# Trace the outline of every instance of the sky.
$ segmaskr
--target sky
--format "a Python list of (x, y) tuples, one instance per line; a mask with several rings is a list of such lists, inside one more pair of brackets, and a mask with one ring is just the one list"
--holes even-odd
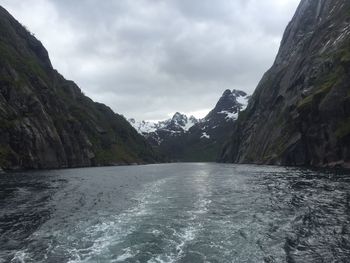
[(252, 94), (263, 74), (272, 64), (277, 53), (284, 30), (294, 13), (300, 0), (102, 0), (0, 0), (0, 4), (4, 7), (42, 42), (48, 51), (53, 65), (65, 78), (75, 81), (86, 95), (99, 102), (105, 103), (115, 111), (129, 118), (135, 118), (139, 120), (162, 120), (168, 118), (177, 111), (202, 117), (213, 108), (225, 89), (239, 89)]

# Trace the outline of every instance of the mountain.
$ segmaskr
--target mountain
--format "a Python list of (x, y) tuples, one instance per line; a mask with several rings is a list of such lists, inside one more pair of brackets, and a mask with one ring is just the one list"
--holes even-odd
[(107, 106), (97, 103), (86, 97), (75, 83), (66, 79), (53, 69), (47, 52), (43, 45), (4, 9), (0, 6), (0, 167), (7, 169), (26, 169), (76, 167), (113, 164), (154, 162), (158, 159), (153, 150), (143, 137), (139, 135), (123, 117), (115, 113)]
[(230, 141), (224, 148), (221, 155), (221, 160), (226, 162), (312, 166), (337, 166), (350, 167), (350, 16), (350, 0), (302, 0), (292, 20), (285, 31), (279, 52), (273, 65), (264, 75), (252, 97), (246, 110), (240, 114)]
[(223, 94), (214, 108), (205, 118), (198, 120), (194, 116), (188, 117), (184, 114), (176, 113), (171, 119), (155, 123), (143, 121), (137, 122), (133, 119), (128, 120), (148, 141), (154, 148), (165, 160), (172, 161), (191, 161), (195, 162), (206, 161), (216, 161), (221, 148), (224, 143), (228, 139), (240, 111), (244, 110), (248, 103), (249, 96), (245, 92), (237, 90), (226, 90)]
[(201, 125), (201, 130), (210, 134), (217, 128), (221, 129), (225, 126), (229, 125), (230, 127), (237, 120), (239, 113), (245, 109), (248, 103), (250, 97), (243, 91), (237, 90), (226, 90), (221, 97), (212, 111), (202, 120)]
[(158, 125), (157, 124), (153, 122), (143, 121), (136, 121), (136, 120), (132, 118), (127, 120), (129, 121), (129, 122), (139, 134), (144, 135), (155, 131), (158, 129)]
[(145, 121), (135, 121), (135, 119), (129, 119), (130, 124), (142, 135), (148, 140), (148, 142), (156, 148), (170, 140), (174, 137), (177, 138), (183, 135), (189, 131), (189, 129), (200, 121), (193, 116), (188, 117), (184, 114), (178, 112), (173, 115), (172, 118), (164, 121), (160, 121), (157, 123)]
[(194, 116), (187, 117), (186, 115), (176, 112), (172, 118), (167, 120), (158, 122), (158, 123), (146, 121), (137, 121), (132, 118), (128, 120), (133, 127), (142, 135), (147, 136), (151, 135), (153, 133), (157, 133), (161, 131), (165, 133), (169, 133), (169, 135), (187, 132), (191, 127), (199, 122)]
[[(214, 109), (209, 112), (208, 115), (192, 128), (189, 131), (186, 135), (185, 142), (182, 153), (182, 160), (187, 161), (198, 162), (202, 161), (209, 162), (216, 162), (223, 144), (229, 139), (238, 117), (239, 113), (245, 109), (248, 103), (250, 97), (245, 92), (237, 90), (226, 90), (221, 97), (214, 108)], [(168, 150), (171, 150), (171, 147), (167, 147)]]

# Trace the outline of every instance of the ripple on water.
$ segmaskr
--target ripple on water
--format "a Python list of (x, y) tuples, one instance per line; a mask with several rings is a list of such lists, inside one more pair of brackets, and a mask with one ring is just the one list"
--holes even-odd
[[(49, 188), (36, 195), (26, 193), (28, 188), (30, 193), (37, 190), (23, 186), (10, 188), (18, 191), (18, 207), (23, 211), (39, 209), (37, 201), (46, 209), (45, 205), (51, 202), (63, 202), (67, 207), (55, 212), (33, 232), (28, 235), (10, 259), (14, 262), (130, 262), (181, 262), (185, 263), (206, 262), (346, 262), (350, 255), (350, 180), (345, 176), (336, 178), (328, 174), (306, 170), (267, 167), (220, 165), (212, 164), (203, 165), (180, 164), (174, 165), (122, 168), (115, 168), (115, 171), (134, 171), (141, 168), (142, 177), (134, 177), (113, 187), (113, 176), (97, 180), (95, 176), (83, 176), (71, 187), (57, 198), (51, 198)], [(112, 203), (119, 202), (122, 197), (131, 205), (117, 211)], [(15, 214), (10, 206), (5, 206), (8, 216)], [(38, 217), (34, 214), (25, 220), (33, 220)], [(141, 180), (148, 176), (154, 179)], [(24, 205), (24, 199), (29, 199)]]

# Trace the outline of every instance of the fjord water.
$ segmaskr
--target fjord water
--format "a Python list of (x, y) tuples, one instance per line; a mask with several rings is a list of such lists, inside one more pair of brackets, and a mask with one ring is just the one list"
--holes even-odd
[(350, 262), (350, 176), (340, 172), (315, 171), (304, 169), (223, 164), (169, 164), (141, 166), (96, 168), (32, 172), (0, 175), (0, 262), (214, 262)]

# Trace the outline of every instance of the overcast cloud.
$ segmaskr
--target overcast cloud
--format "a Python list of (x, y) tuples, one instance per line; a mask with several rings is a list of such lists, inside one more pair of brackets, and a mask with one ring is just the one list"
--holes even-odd
[(240, 89), (252, 94), (263, 73), (273, 64), (284, 29), (292, 17), (300, 0), (102, 0), (0, 0), (1, 4), (42, 41), (48, 50), (54, 67), (68, 79), (74, 80), (86, 94), (95, 100), (106, 104), (122, 115), (139, 119), (154, 120), (165, 119), (177, 111), (202, 115), (211, 109), (225, 89)]

